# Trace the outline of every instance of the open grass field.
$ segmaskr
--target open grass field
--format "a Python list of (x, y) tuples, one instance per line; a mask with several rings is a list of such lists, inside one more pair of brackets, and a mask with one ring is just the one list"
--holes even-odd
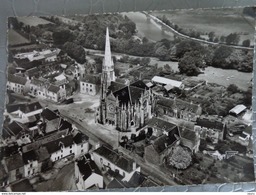
[(30, 41), (24, 37), (22, 36), (14, 30), (12, 29), (11, 28), (8, 32), (8, 44), (11, 45), (17, 45), (21, 44), (30, 43)]
[(226, 9), (192, 10), (182, 10), (162, 11), (158, 11), (150, 13), (155, 16), (161, 16), (165, 15), (170, 21), (185, 29), (193, 29), (197, 31), (202, 33), (206, 32), (208, 33), (212, 31), (218, 36), (222, 36), (222, 35), (226, 36), (231, 33), (238, 32), (236, 33), (241, 33), (240, 38), (240, 42), (246, 39), (250, 39), (253, 44), (254, 30), (254, 18), (246, 16), (242, 13), (243, 9), (239, 8), (230, 9)]
[(40, 25), (50, 24), (51, 22), (41, 18), (34, 16), (32, 17), (19, 17), (17, 18), (19, 22), (25, 23), (23, 24), (25, 25), (32, 26), (36, 26), (42, 24)]

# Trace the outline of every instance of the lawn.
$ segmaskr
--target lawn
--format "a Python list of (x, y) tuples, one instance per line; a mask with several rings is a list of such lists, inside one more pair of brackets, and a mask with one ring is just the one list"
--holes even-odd
[(41, 18), (34, 16), (32, 17), (19, 17), (17, 18), (19, 22), (25, 23), (24, 24), (24, 25), (33, 26), (43, 25), (50, 24), (51, 22)]
[(236, 33), (241, 33), (240, 39), (240, 43), (246, 39), (250, 39), (253, 45), (254, 31), (254, 19), (250, 17), (244, 16), (241, 8), (235, 8), (233, 9), (227, 9), (193, 10), (184, 10), (164, 11), (162, 12), (158, 11), (151, 13), (156, 16), (161, 16), (165, 15), (170, 21), (185, 29), (194, 29), (202, 33), (208, 33), (212, 31), (218, 36), (222, 36), (222, 35), (226, 36), (231, 33), (238, 32)]
[(30, 43), (30, 41), (24, 37), (22, 36), (14, 30), (12, 29), (11, 28), (8, 32), (8, 44), (11, 45), (17, 45), (21, 44)]

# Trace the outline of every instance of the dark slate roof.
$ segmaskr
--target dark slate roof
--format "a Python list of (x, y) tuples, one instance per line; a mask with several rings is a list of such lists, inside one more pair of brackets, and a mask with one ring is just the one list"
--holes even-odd
[(8, 81), (10, 82), (19, 84), (24, 85), (26, 84), (27, 80), (25, 77), (23, 77), (15, 75), (9, 74), (8, 77)]
[(100, 78), (98, 76), (92, 75), (85, 75), (85, 77), (81, 79), (82, 82), (91, 83), (92, 84), (99, 85), (100, 83)]
[(197, 139), (196, 132), (192, 130), (185, 128), (181, 130), (181, 137), (191, 141), (194, 143), (198, 140)]
[(143, 182), (140, 187), (147, 187), (160, 186), (158, 184), (151, 179), (150, 178), (146, 178)]
[(19, 149), (18, 145), (14, 145), (10, 146), (7, 146), (1, 147), (0, 156), (1, 158), (10, 156), (18, 153), (18, 147)]
[(14, 192), (30, 192), (34, 191), (33, 187), (30, 183), (28, 179), (23, 179), (25, 180), (22, 180), (16, 183), (11, 185), (11, 190)]
[(79, 132), (79, 133), (76, 134), (73, 139), (76, 144), (79, 144), (89, 140), (89, 137), (84, 134)]
[(67, 121), (68, 120), (61, 119), (59, 127), (59, 130), (64, 130), (69, 129), (67, 130), (72, 130), (72, 124)]
[(144, 179), (145, 181), (145, 176), (141, 174), (142, 173), (136, 171), (135, 173), (134, 171), (134, 173), (130, 179), (129, 182), (128, 181), (130, 187), (135, 187), (133, 188), (138, 187), (143, 183)]
[(77, 161), (77, 165), (81, 174), (83, 175), (83, 180), (85, 180), (90, 177), (92, 173), (97, 173), (95, 174), (101, 175), (101, 172), (97, 166), (94, 161), (90, 160), (88, 160), (83, 157), (82, 159)]
[(42, 117), (49, 121), (59, 118), (59, 116), (54, 112), (47, 108), (46, 108), (42, 111), (41, 115)]
[(38, 160), (38, 157), (35, 151), (31, 150), (32, 151), (29, 151), (25, 153), (22, 154), (22, 157), (25, 164), (27, 164), (32, 161)]
[(143, 81), (139, 80), (135, 82), (130, 85), (131, 86), (132, 86), (143, 89), (149, 89), (145, 83)]
[(4, 166), (0, 165), (0, 181), (3, 181), (6, 177), (7, 179), (7, 174), (4, 168)]
[(20, 153), (17, 153), (11, 156), (6, 158), (5, 161), (7, 168), (8, 172), (14, 170), (15, 170), (19, 168), (24, 166), (24, 163), (22, 157)]
[[(124, 157), (119, 154), (111, 149), (110, 149), (105, 146), (102, 146), (100, 147), (94, 151), (96, 153), (105, 158), (120, 168), (128, 172), (131, 172), (133, 169), (133, 165), (134, 161)], [(137, 164), (136, 165), (137, 167)]]
[[(161, 130), (169, 132), (173, 130), (175, 130), (175, 128), (178, 128), (175, 124), (168, 122), (158, 118), (153, 118), (148, 121), (148, 126), (157, 128)], [(177, 135), (180, 135), (178, 134), (180, 133), (176, 132)]]
[(216, 120), (210, 120), (206, 118), (198, 118), (196, 122), (197, 125), (203, 127), (214, 129), (221, 130), (223, 130), (224, 126), (225, 125), (221, 122)]
[(118, 188), (116, 189), (121, 188), (127, 188), (126, 184), (120, 180), (116, 178), (114, 178), (107, 186), (108, 189), (115, 188), (113, 189)]
[(21, 126), (23, 125), (15, 121), (13, 121), (13, 122), (9, 124), (5, 124), (4, 126), (4, 130), (7, 130), (10, 135), (12, 135), (17, 136), (20, 132), (24, 130), (24, 127)]
[(175, 99), (163, 98), (164, 97), (160, 98), (157, 102), (157, 104), (162, 106), (169, 107), (175, 107), (179, 110), (187, 110), (194, 113), (198, 110), (198, 105), (188, 102), (184, 101), (180, 99)]
[(157, 153), (158, 151), (159, 155), (161, 153), (167, 148), (171, 145), (175, 143), (178, 140), (176, 136), (169, 137), (165, 135), (162, 135), (156, 139), (153, 144), (153, 146)]
[(20, 110), (24, 113), (27, 113), (32, 112), (37, 110), (42, 109), (42, 107), (39, 102), (34, 102), (32, 103), (27, 104), (23, 104), (7, 105), (6, 108), (7, 112), (10, 113), (14, 112), (15, 111)]
[(146, 89), (148, 89), (146, 85), (142, 81), (138, 81), (128, 86), (126, 86), (123, 84), (118, 83), (114, 82), (111, 82), (111, 84), (109, 88), (109, 93), (112, 92), (115, 97), (119, 97), (118, 98), (120, 105), (126, 105), (129, 103), (135, 104), (136, 103), (140, 100), (139, 99)]
[(125, 87), (126, 87), (126, 85), (122, 83), (117, 82), (113, 82), (112, 80), (111, 84), (108, 89), (114, 93), (115, 92)]
[(38, 157), (38, 161), (41, 162), (45, 160), (50, 158), (50, 155), (46, 147), (39, 147), (37, 151), (36, 149), (36, 153)]
[(40, 69), (38, 67), (35, 67), (31, 68), (27, 70), (26, 69), (26, 74), (29, 76), (33, 76), (39, 73)]
[(50, 87), (49, 85), (48, 91), (55, 93), (59, 93), (57, 92), (61, 89), (59, 87), (51, 84), (50, 83)]
[(72, 145), (73, 143), (73, 139), (72, 135), (68, 135), (68, 136), (60, 138), (51, 142), (46, 143), (45, 145), (49, 153), (51, 154), (61, 149), (62, 144), (65, 146), (63, 147), (68, 147)]

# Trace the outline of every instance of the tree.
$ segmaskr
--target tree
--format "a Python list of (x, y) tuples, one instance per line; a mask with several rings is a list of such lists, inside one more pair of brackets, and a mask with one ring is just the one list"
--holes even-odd
[(239, 92), (239, 88), (234, 84), (230, 84), (227, 88), (227, 91), (232, 93), (236, 93)]
[(226, 38), (226, 43), (229, 44), (238, 44), (240, 39), (240, 36), (236, 33), (230, 33)]
[(172, 166), (178, 169), (185, 169), (191, 164), (192, 160), (192, 159), (191, 155), (189, 151), (184, 149), (184, 148), (180, 146), (177, 146), (173, 148), (170, 154), (167, 158), (167, 163)]
[(251, 40), (247, 39), (243, 41), (242, 44), (244, 47), (250, 47), (250, 41)]
[(215, 36), (215, 33), (214, 32), (210, 32), (208, 35), (209, 37), (209, 41), (213, 41)]
[(189, 76), (197, 76), (200, 72), (199, 67), (204, 67), (202, 58), (199, 57), (197, 52), (196, 51), (194, 52), (190, 52), (186, 53), (186, 55), (179, 61), (178, 66), (179, 70), (181, 74), (185, 74)]
[(141, 60), (141, 64), (140, 65), (144, 66), (148, 66), (151, 60), (149, 59), (151, 58), (142, 58)]
[(165, 59), (169, 60), (167, 58), (168, 52), (167, 48), (163, 45), (157, 49), (155, 53), (156, 53), (157, 57), (159, 57), (160, 60), (167, 60)]
[(228, 68), (229, 65), (226, 60), (231, 54), (233, 50), (230, 48), (226, 46), (221, 46), (217, 48), (214, 52), (212, 61), (212, 65), (216, 67)]
[(53, 36), (52, 34), (53, 38), (54, 44), (61, 45), (67, 42), (72, 41), (73, 41), (74, 37), (73, 37), (71, 32), (68, 30), (59, 30), (61, 31), (53, 32)]
[(85, 52), (83, 47), (72, 42), (66, 42), (63, 46), (62, 48), (70, 57), (74, 59), (79, 63), (85, 63), (86, 59)]

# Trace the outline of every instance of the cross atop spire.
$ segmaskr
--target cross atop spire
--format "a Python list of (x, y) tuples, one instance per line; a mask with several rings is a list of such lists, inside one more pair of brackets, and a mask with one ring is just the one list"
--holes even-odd
[(114, 68), (114, 66), (111, 54), (110, 42), (109, 35), (109, 31), (107, 26), (106, 31), (106, 37), (105, 48), (105, 52), (103, 64), (103, 69), (106, 70), (113, 70)]

